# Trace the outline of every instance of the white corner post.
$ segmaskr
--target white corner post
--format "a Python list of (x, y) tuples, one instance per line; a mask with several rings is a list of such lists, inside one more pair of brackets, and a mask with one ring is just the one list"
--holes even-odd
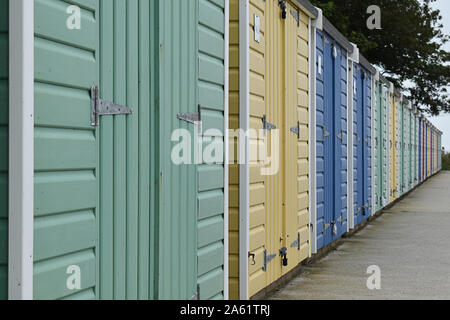
[(309, 226), (310, 230), (309, 235), (309, 258), (312, 254), (317, 253), (317, 232), (316, 228), (317, 214), (317, 193), (316, 170), (316, 156), (317, 152), (316, 131), (316, 72), (317, 72), (316, 63), (317, 56), (316, 51), (316, 32), (323, 29), (323, 15), (321, 9), (317, 8), (318, 14), (317, 19), (309, 19), (309, 35), (310, 39), (309, 46), (310, 54), (309, 65), (309, 89), (309, 164), (309, 206), (310, 210), (309, 217)]
[[(376, 84), (379, 80), (379, 74), (378, 70), (376, 74), (372, 74), (371, 79), (371, 123), (372, 121), (371, 128), (371, 189), (372, 193), (371, 197), (372, 201), (372, 216), (375, 215), (376, 202), (375, 195), (376, 194), (375, 189), (376, 184), (375, 181), (375, 169), (376, 164), (375, 159), (375, 152), (377, 147), (375, 141), (375, 125), (378, 125), (378, 133), (380, 134), (379, 124), (381, 120), (380, 118), (376, 124), (375, 119), (377, 111), (378, 113), (377, 106), (378, 106), (376, 93), (375, 92), (376, 88)], [(382, 147), (381, 146), (381, 141), (379, 141), (378, 148)], [(377, 175), (380, 173), (377, 167)], [(379, 180), (381, 184), (381, 176)], [(379, 162), (381, 164), (381, 158)]]
[(391, 178), (390, 180), (391, 174), (391, 142), (392, 144), (391, 135), (391, 129), (392, 131), (391, 124), (391, 106), (389, 88), (383, 86), (385, 90), (384, 95), (386, 106), (385, 112), (386, 112), (385, 116), (386, 120), (385, 119), (386, 133), (386, 150), (387, 148), (386, 155), (387, 171), (386, 182), (385, 180), (386, 185), (384, 189), (384, 198), (383, 207), (388, 205), (390, 202)]
[(224, 135), (224, 300), (229, 300), (229, 230), (229, 164), (229, 0), (225, 0), (225, 8), (224, 12), (225, 26), (224, 43), (225, 41), (224, 64), (225, 71), (224, 78), (225, 76), (224, 93), (224, 126), (225, 130)]
[(26, 0), (9, 0), (9, 244), (8, 291), (9, 299), (16, 300), (33, 300), (33, 234), (34, 182), (33, 178), (34, 172), (34, 1)]
[(348, 59), (347, 66), (348, 64), (347, 79), (347, 123), (348, 129), (347, 138), (347, 232), (348, 232), (355, 227), (354, 215), (354, 147), (354, 97), (356, 88), (356, 84), (354, 80), (354, 64), (359, 62), (359, 50), (356, 44), (352, 44), (353, 48), (353, 52), (348, 55)]
[(250, 98), (249, 57), (249, 0), (239, 0), (239, 97), (239, 119), (240, 131), (244, 133), (239, 135), (239, 233), (239, 295), (241, 300), (249, 300), (248, 279), (249, 275), (248, 268), (249, 240), (249, 188), (250, 182), (249, 159), (249, 136)]

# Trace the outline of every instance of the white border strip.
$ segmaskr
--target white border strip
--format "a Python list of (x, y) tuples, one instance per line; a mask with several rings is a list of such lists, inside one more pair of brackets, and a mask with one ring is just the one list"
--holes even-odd
[(317, 25), (321, 23), (321, 11), (319, 11), (319, 17), (315, 20), (309, 19), (309, 24), (310, 40), (309, 47), (310, 51), (309, 66), (309, 78), (310, 82), (309, 99), (309, 166), (309, 206), (310, 210), (309, 219), (309, 244), (310, 242), (309, 251), (309, 257), (311, 257), (313, 253), (317, 253), (317, 232), (316, 227), (317, 205), (316, 164), (316, 149), (317, 145), (316, 138), (316, 31), (319, 26)]
[[(376, 166), (375, 159), (375, 151), (376, 147), (375, 140), (375, 119), (378, 107), (376, 94), (375, 93), (376, 80), (376, 76), (372, 74), (371, 77), (371, 198), (372, 212), (371, 216), (375, 215), (376, 211), (375, 206), (376, 201), (375, 198), (375, 189), (376, 185), (375, 180), (375, 169), (379, 169), (374, 167)], [(379, 159), (379, 164), (381, 167), (382, 159)], [(381, 146), (381, 140), (378, 147), (379, 149)], [(376, 124), (381, 123), (381, 119), (378, 119), (379, 123)], [(380, 177), (379, 182), (380, 184), (382, 177)], [(380, 135), (382, 131), (378, 130)]]
[[(353, 77), (354, 73), (354, 61), (349, 54), (347, 61), (348, 70), (347, 73), (347, 119), (347, 165), (347, 232), (354, 228), (354, 178), (353, 174), (354, 166), (354, 156), (353, 152), (354, 146), (354, 121), (353, 117), (354, 113), (354, 81)], [(356, 52), (356, 46), (355, 49)]]
[(249, 66), (249, 0), (239, 0), (239, 79), (240, 83), (239, 88), (239, 118), (240, 128), (244, 133), (244, 138), (241, 133), (239, 140), (240, 147), (239, 156), (239, 218), (239, 295), (241, 300), (248, 300), (248, 279), (249, 275), (248, 268), (249, 238), (249, 186), (250, 182), (249, 161), (249, 135), (247, 134), (250, 126), (249, 120), (250, 114), (250, 99), (249, 95), (250, 91)]
[(386, 171), (387, 169), (386, 178), (388, 180), (384, 180), (385, 185), (383, 188), (383, 194), (387, 196), (386, 198), (383, 197), (384, 200), (383, 207), (387, 206), (390, 202), (391, 192), (391, 149), (390, 145), (391, 141), (391, 104), (389, 90), (383, 83), (382, 88), (385, 88), (386, 92), (384, 94), (384, 99), (386, 99), (385, 104), (385, 110), (384, 108), (385, 115), (384, 119), (386, 128), (386, 147), (385, 145), (386, 151)]
[(224, 65), (225, 71), (224, 78), (225, 76), (224, 93), (224, 126), (225, 130), (224, 135), (224, 300), (229, 300), (229, 0), (225, 0), (225, 5), (224, 16), (225, 22), (224, 47)]
[(16, 300), (33, 300), (33, 248), (34, 168), (34, 1), (24, 0), (9, 0), (9, 9), (9, 102), (9, 248), (8, 291), (9, 299)]

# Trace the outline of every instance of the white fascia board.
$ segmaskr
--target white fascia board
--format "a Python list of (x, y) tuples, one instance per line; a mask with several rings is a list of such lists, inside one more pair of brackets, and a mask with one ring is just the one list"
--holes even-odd
[(239, 117), (240, 129), (245, 132), (245, 139), (239, 139), (240, 148), (239, 181), (239, 295), (241, 300), (248, 300), (248, 278), (249, 230), (250, 226), (249, 217), (249, 189), (250, 183), (249, 150), (250, 106), (250, 81), (249, 70), (250, 66), (249, 61), (249, 0), (239, 0), (239, 101)]
[(391, 95), (393, 95), (395, 91), (395, 88), (393, 83), (391, 81), (390, 84), (389, 91)]
[(379, 82), (380, 80), (380, 72), (378, 68), (376, 68), (376, 72), (374, 76), (375, 80), (375, 81)]
[(9, 7), (9, 141), (9, 218), (8, 271), (8, 297), (12, 300), (33, 300), (33, 229), (34, 219), (33, 215), (34, 209), (34, 174), (34, 1), (24, 0), (9, 0)]
[(353, 46), (353, 52), (351, 53), (349, 53), (349, 59), (353, 61), (354, 63), (359, 64), (359, 60), (360, 54), (359, 49), (357, 45), (353, 43), (350, 44)]
[(318, 14), (317, 18), (311, 21), (312, 23), (313, 28), (317, 29), (322, 31), (323, 29), (323, 13), (322, 9), (316, 7)]

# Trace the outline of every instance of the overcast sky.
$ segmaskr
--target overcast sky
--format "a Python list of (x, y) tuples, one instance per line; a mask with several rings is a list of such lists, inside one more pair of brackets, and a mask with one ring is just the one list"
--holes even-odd
[[(450, 151), (450, 114), (443, 114), (437, 117), (430, 118), (430, 120), (437, 128), (443, 132), (443, 145), (447, 151)], [(445, 29), (445, 34), (450, 34), (450, 0), (438, 0), (432, 5), (436, 8), (440, 10), (443, 17), (442, 21)], [(450, 51), (450, 45), (448, 42), (446, 46), (447, 51)]]

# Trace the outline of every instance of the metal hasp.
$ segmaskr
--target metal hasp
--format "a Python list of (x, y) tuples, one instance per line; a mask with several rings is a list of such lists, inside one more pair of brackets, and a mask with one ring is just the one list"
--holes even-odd
[(297, 247), (299, 252), (301, 249), (301, 242), (300, 233), (299, 231), (297, 238), (290, 246), (292, 248), (293, 248)]
[(267, 270), (267, 266), (272, 260), (276, 258), (277, 255), (275, 254), (268, 255), (267, 250), (264, 250), (264, 264), (262, 269), (265, 273)]
[(295, 133), (298, 137), (299, 140), (300, 138), (300, 122), (297, 122), (297, 125), (291, 128), (290, 129), (291, 132)]
[(279, 250), (279, 255), (282, 259), (282, 265), (285, 267), (289, 266), (288, 265), (287, 250), (289, 250), (285, 247), (284, 247)]
[(202, 111), (201, 113), (202, 108), (201, 105), (198, 105), (198, 112), (192, 113), (179, 113), (177, 116), (178, 119), (195, 125), (198, 125), (199, 134), (203, 133), (202, 132)]
[(279, 7), (281, 8), (282, 12), (282, 19), (284, 19), (284, 21), (287, 17), (287, 10), (286, 1), (284, 0), (279, 0)]
[(277, 128), (276, 126), (268, 122), (267, 121), (267, 117), (265, 114), (262, 119), (263, 123), (264, 135), (266, 135), (267, 131), (269, 131), (273, 130)]
[(91, 126), (99, 126), (100, 122), (100, 116), (105, 115), (129, 115), (133, 113), (133, 109), (109, 101), (103, 100), (99, 98), (99, 90), (98, 86), (93, 86), (90, 91), (91, 97)]

